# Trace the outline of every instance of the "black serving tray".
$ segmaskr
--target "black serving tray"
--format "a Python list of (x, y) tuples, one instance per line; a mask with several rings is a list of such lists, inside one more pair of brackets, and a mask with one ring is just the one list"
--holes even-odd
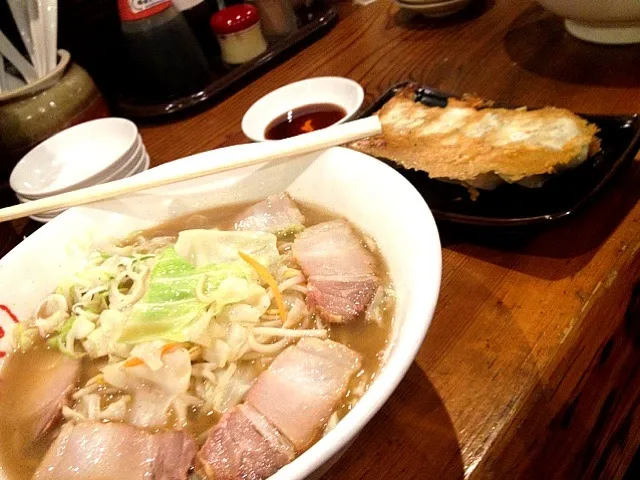
[[(633, 159), (640, 148), (640, 118), (637, 114), (625, 116), (580, 115), (600, 128), (598, 135), (601, 141), (601, 151), (587, 160), (575, 169), (559, 174), (548, 180), (540, 188), (528, 188), (517, 185), (504, 184), (492, 191), (481, 190), (478, 198), (474, 202), (465, 187), (432, 179), (424, 172), (405, 168), (392, 161), (380, 158), (408, 179), (423, 196), (436, 219), (468, 225), (508, 227), (545, 224), (571, 216), (597, 195), (622, 167)], [(425, 86), (415, 86), (415, 100), (429, 106), (446, 107), (449, 98), (460, 98)], [(376, 112), (401, 89), (413, 84), (407, 81), (393, 86), (360, 115), (364, 118)], [(518, 108), (513, 106), (495, 105), (504, 108)]]
[(115, 99), (116, 107), (119, 113), (125, 116), (140, 119), (155, 119), (187, 110), (210, 100), (222, 94), (240, 81), (245, 80), (252, 74), (256, 74), (258, 69), (274, 66), (276, 61), (281, 55), (297, 46), (301, 46), (306, 41), (310, 41), (316, 36), (322, 35), (332, 27), (338, 18), (336, 7), (324, 5), (324, 1), (298, 16), (299, 22), (298, 29), (290, 35), (277, 43), (272, 44), (263, 54), (249, 62), (229, 70), (222, 70), (212, 73), (213, 79), (210, 84), (200, 91), (181, 97), (151, 103), (147, 100), (131, 98), (123, 94), (116, 95)]

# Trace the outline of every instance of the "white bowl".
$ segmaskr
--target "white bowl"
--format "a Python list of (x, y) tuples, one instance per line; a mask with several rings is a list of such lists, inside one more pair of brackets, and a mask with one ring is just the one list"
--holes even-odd
[(433, 2), (422, 2), (419, 0), (395, 0), (395, 3), (401, 8), (432, 18), (439, 18), (454, 14), (464, 9), (470, 4), (472, 0), (449, 0)]
[(46, 140), (33, 149), (22, 158), (14, 168), (10, 177), (10, 186), (17, 193), (30, 198), (38, 198), (93, 184), (110, 169), (116, 168), (127, 161), (139, 146), (138, 130), (133, 122), (120, 118), (104, 118), (83, 123), (62, 131)]
[[(129, 177), (146, 171), (150, 165), (150, 158), (144, 147), (140, 153), (139, 158), (135, 159), (134, 163), (125, 165), (126, 168), (122, 169), (107, 177), (102, 181), (98, 182), (97, 184), (103, 183)], [(31, 219), (41, 223), (46, 223), (48, 222), (66, 210), (67, 209), (59, 209), (37, 215), (30, 216)], [(25, 203), (35, 200), (24, 197), (16, 193), (17, 198), (21, 203)]]
[(350, 119), (361, 106), (364, 99), (364, 91), (358, 83), (347, 78), (339, 77), (316, 77), (289, 84), (271, 92), (260, 99), (251, 106), (245, 114), (242, 120), (242, 130), (247, 137), (254, 141), (265, 141), (265, 131), (271, 121), (292, 109), (310, 104), (327, 103), (338, 105), (346, 111), (346, 116), (333, 125), (342, 123)]
[[(103, 183), (127, 177), (142, 171), (140, 168), (148, 155), (140, 137), (135, 150), (125, 161), (124, 161), (102, 172), (93, 178), (91, 182), (83, 185), (68, 187), (65, 191), (70, 191), (89, 186)], [(29, 201), (47, 197), (51, 195), (23, 195), (16, 193), (17, 198)]]
[[(144, 151), (138, 161), (136, 161), (135, 165), (128, 167), (127, 171), (111, 178), (105, 179), (103, 183), (132, 176), (146, 171), (150, 165), (150, 156)], [(30, 218), (40, 223), (47, 223), (67, 209), (62, 209), (43, 213), (39, 215), (30, 216)], [(33, 200), (22, 197), (18, 194), (15, 195), (22, 204)]]
[[(342, 148), (333, 148), (290, 161), (269, 163), (196, 179), (126, 197), (68, 210), (38, 230), (0, 260), (0, 304), (8, 305), (20, 319), (27, 318), (41, 299), (55, 288), (62, 278), (81, 269), (92, 246), (97, 242), (113, 236), (122, 237), (133, 231), (146, 228), (173, 217), (207, 208), (260, 200), (268, 195), (286, 190), (294, 199), (313, 204), (344, 216), (375, 239), (385, 260), (397, 294), (397, 302), (391, 341), (385, 354), (383, 368), (364, 396), (336, 427), (304, 454), (272, 476), (270, 480), (300, 480), (317, 474), (334, 462), (387, 400), (404, 376), (423, 342), (436, 306), (441, 278), (441, 253), (438, 232), (431, 213), (420, 195), (406, 179), (385, 164), (358, 152)], [(160, 166), (141, 174), (151, 177), (159, 170), (182, 172), (195, 163), (202, 167), (217, 165), (222, 159), (234, 160), (233, 149), (219, 149)], [(0, 342), (0, 350), (6, 349), (13, 323), (0, 312), (0, 325), (9, 332)], [(0, 480), (7, 480), (1, 470)], [(260, 143), (251, 147), (262, 148)]]
[(543, 6), (557, 15), (565, 18), (565, 27), (570, 33), (579, 38), (590, 42), (608, 44), (621, 44), (640, 43), (640, 0), (536, 0)]
[(140, 167), (148, 156), (148, 155), (144, 146), (141, 142), (139, 147), (134, 154), (126, 163), (119, 166), (118, 168), (108, 171), (102, 179), (100, 179), (98, 183), (103, 183), (127, 177), (137, 173)]

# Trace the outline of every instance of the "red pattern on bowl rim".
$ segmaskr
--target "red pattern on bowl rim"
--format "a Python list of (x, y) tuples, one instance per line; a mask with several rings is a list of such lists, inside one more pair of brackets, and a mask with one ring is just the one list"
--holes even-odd
[[(3, 304), (0, 304), (0, 311), (3, 314), (0, 314), (0, 340), (6, 337), (6, 334), (12, 330), (14, 324), (19, 323), (20, 320), (18, 318), (12, 311), (9, 307)], [(6, 348), (2, 347), (0, 350), (0, 359), (1, 359), (7, 356), (8, 352)]]

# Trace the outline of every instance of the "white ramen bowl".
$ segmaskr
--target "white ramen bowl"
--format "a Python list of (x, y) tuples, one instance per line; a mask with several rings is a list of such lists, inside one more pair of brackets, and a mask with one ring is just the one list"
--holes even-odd
[(333, 104), (342, 107), (347, 114), (333, 125), (338, 125), (351, 119), (361, 106), (364, 99), (364, 90), (358, 83), (350, 79), (341, 77), (315, 77), (288, 84), (269, 93), (257, 101), (248, 109), (243, 118), (241, 126), (244, 134), (253, 141), (265, 141), (265, 131), (272, 121), (288, 111), (305, 105), (316, 104)]
[[(345, 217), (375, 240), (386, 262), (397, 296), (392, 336), (380, 373), (362, 398), (337, 426), (306, 452), (272, 476), (270, 480), (297, 480), (315, 478), (334, 463), (391, 395), (408, 370), (423, 341), (430, 324), (438, 297), (441, 274), (441, 253), (438, 232), (431, 213), (421, 196), (405, 178), (383, 163), (361, 153), (342, 148), (334, 148), (289, 161), (269, 163), (201, 178), (83, 207), (69, 209), (27, 238), (0, 261), (0, 304), (6, 305), (21, 319), (28, 318), (38, 303), (66, 276), (81, 269), (88, 253), (96, 243), (112, 237), (123, 237), (133, 231), (150, 227), (160, 222), (204, 209), (244, 202), (256, 202), (271, 194), (286, 191), (296, 200), (322, 207)], [(195, 162), (202, 167), (233, 159), (233, 150), (222, 149), (200, 154), (155, 168), (141, 174), (150, 177), (162, 169), (182, 172)], [(0, 310), (0, 325), (9, 332), (0, 342), (0, 350), (7, 351), (12, 321)], [(0, 480), (7, 480), (0, 468)]]
[(573, 35), (581, 39), (595, 43), (612, 44), (621, 44), (640, 43), (640, 0), (536, 0), (543, 6), (555, 14), (565, 18), (565, 27)]

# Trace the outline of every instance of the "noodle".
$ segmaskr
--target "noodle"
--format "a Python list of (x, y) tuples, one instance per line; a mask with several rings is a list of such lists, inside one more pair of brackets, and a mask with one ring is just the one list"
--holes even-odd
[(327, 338), (328, 333), (327, 330), (310, 329), (306, 330), (295, 330), (283, 328), (257, 327), (254, 327), (251, 333), (259, 335), (276, 336), (292, 338), (310, 337), (321, 338)]
[(204, 289), (208, 275), (206, 272), (199, 277), (197, 285), (195, 291), (196, 297), (200, 302), (208, 305), (213, 303), (216, 299), (215, 295), (207, 296)]
[[(144, 277), (147, 275), (130, 271), (126, 271), (120, 273), (110, 285), (109, 293), (110, 307), (120, 310), (140, 300), (144, 294), (145, 289), (144, 282)], [(125, 279), (131, 280), (132, 284), (128, 289), (127, 294), (122, 294), (119, 289), (121, 284)]]
[(278, 289), (282, 292), (305, 281), (305, 277), (302, 275), (297, 275), (299, 276), (292, 277), (286, 280), (278, 285)]
[(269, 320), (263, 321), (259, 323), (259, 326), (266, 327), (276, 327), (281, 326), (281, 323), (279, 319), (274, 319), (276, 320)]
[(248, 338), (248, 342), (251, 349), (261, 354), (273, 354), (278, 352), (284, 348), (288, 345), (290, 341), (288, 338), (284, 338), (274, 343), (268, 344), (264, 344), (257, 341), (253, 335), (254, 334), (249, 334)]

